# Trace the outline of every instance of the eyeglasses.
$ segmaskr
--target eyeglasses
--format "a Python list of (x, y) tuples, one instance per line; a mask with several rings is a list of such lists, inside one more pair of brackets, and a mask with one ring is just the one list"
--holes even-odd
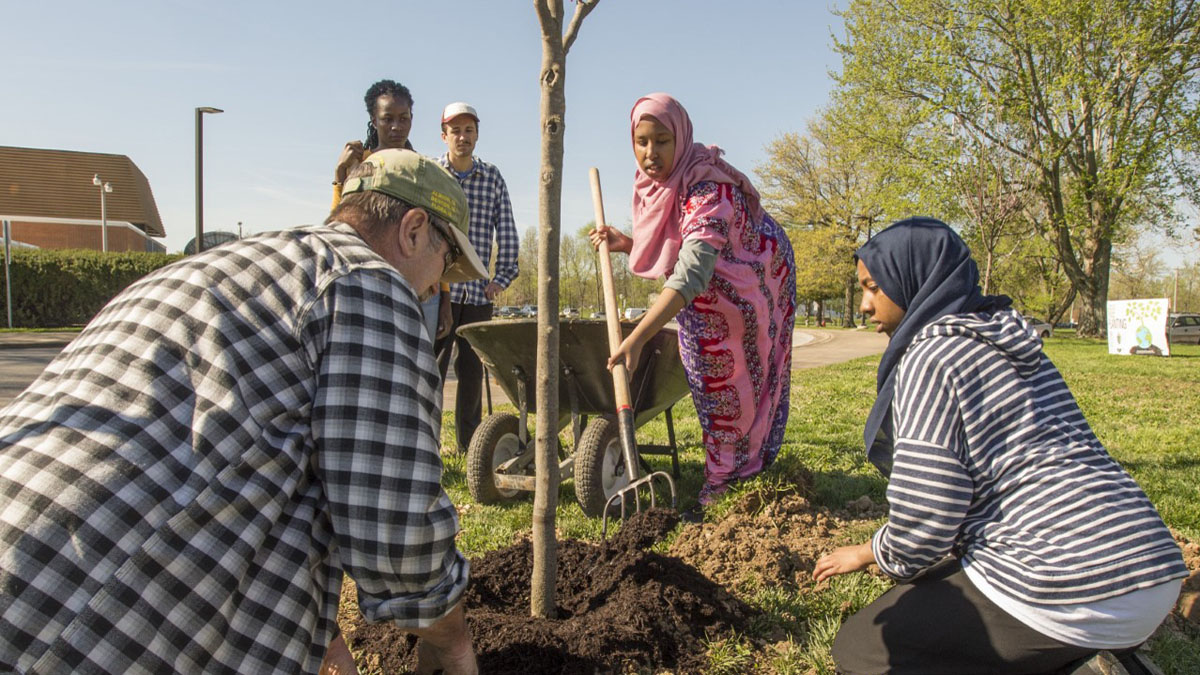
[(456, 262), (463, 253), (457, 244), (449, 229), (453, 226), (443, 221), (435, 216), (428, 210), (426, 210), (431, 224), (438, 233), (447, 243), (448, 247), (447, 251), (443, 254), (443, 276)]

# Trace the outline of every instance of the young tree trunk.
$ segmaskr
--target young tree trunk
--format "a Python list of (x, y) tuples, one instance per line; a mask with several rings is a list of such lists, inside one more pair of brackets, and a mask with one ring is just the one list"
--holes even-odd
[(855, 292), (857, 284), (857, 277), (851, 277), (846, 280), (844, 292), (844, 308), (842, 326), (848, 328), (852, 328), (856, 327), (855, 318)]
[(559, 254), (561, 223), (561, 194), (564, 145), (565, 91), (565, 60), (583, 19), (599, 0), (580, 0), (565, 34), (563, 0), (534, 0), (542, 35), (542, 57), (540, 73), (541, 167), (539, 186), (538, 316), (536, 396), (536, 443), (535, 458), (536, 484), (532, 523), (533, 547), (533, 569), (531, 583), (531, 616), (554, 619), (557, 546), (555, 523), (559, 482), (557, 450), (559, 343)]

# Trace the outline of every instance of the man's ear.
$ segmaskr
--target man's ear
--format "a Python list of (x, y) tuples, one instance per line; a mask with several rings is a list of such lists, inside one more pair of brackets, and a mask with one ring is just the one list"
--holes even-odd
[(430, 226), (428, 216), (424, 210), (419, 208), (410, 208), (403, 217), (398, 228), (396, 229), (397, 245), (401, 254), (407, 258), (415, 257), (423, 251), (419, 244), (427, 234), (424, 230)]

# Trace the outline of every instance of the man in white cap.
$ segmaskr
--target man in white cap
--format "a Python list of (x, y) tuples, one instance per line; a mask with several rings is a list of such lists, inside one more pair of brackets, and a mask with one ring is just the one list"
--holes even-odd
[(438, 343), (439, 367), (444, 380), (455, 343), (459, 352), (454, 361), (458, 384), (455, 406), (456, 440), (458, 452), (465, 452), (481, 419), (483, 365), (466, 340), (454, 332), (462, 325), (489, 320), (492, 316), (494, 298), (511, 284), (518, 274), (518, 251), (519, 241), (506, 184), (498, 168), (472, 155), (478, 139), (479, 117), (474, 107), (464, 102), (454, 102), (445, 107), (441, 117), (442, 137), (449, 151), (438, 161), (456, 177), (467, 197), (470, 212), (469, 239), (488, 267), (495, 240), (497, 253), (494, 276), (450, 285), (451, 334)]
[(456, 181), (434, 161), (407, 150), (389, 149), (371, 154), (345, 180), (342, 199), (325, 224), (250, 237), (179, 261), (139, 280), (111, 301), (30, 387), (0, 412), (0, 672), (51, 673), (287, 672), (316, 674), (337, 631), (336, 616), (344, 572), (356, 581), (360, 609), (369, 621), (390, 621), (422, 638), (417, 672), (477, 673), (460, 598), (467, 585), (468, 563), (454, 546), (459, 526), (454, 506), (440, 485), (440, 382), (418, 303), (442, 281), (463, 281), (487, 274), (466, 236), (466, 199)]

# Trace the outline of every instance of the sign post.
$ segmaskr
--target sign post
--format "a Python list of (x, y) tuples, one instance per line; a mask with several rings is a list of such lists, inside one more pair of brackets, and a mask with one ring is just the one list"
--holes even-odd
[(7, 325), (9, 329), (13, 328), (11, 283), (10, 270), (11, 251), (10, 240), (10, 223), (7, 219), (2, 222), (3, 229), (4, 245), (4, 263), (6, 295)]

